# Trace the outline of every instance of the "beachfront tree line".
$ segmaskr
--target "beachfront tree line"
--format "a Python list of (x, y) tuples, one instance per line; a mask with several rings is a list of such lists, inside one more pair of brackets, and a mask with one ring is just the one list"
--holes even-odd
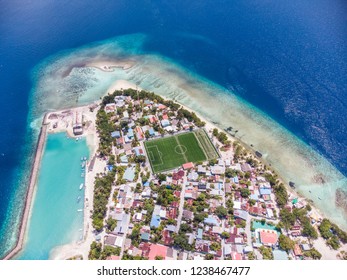
[(117, 89), (114, 93), (105, 96), (102, 102), (105, 106), (108, 103), (114, 102), (114, 98), (117, 96), (130, 96), (134, 100), (140, 100), (141, 106), (142, 108), (143, 104), (143, 100), (147, 100), (162, 104), (171, 109), (172, 110), (177, 112), (177, 117), (180, 121), (185, 117), (189, 122), (193, 122), (197, 127), (203, 127), (205, 124), (201, 119), (196, 116), (196, 114), (185, 109), (179, 104), (171, 100), (167, 100), (157, 95), (152, 92), (145, 91), (143, 90), (139, 91), (132, 89), (127, 89), (122, 91)]

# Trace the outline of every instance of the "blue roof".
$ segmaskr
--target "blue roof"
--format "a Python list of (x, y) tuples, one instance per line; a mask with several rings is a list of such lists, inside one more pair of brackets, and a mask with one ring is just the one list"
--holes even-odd
[(162, 120), (161, 123), (163, 127), (167, 126), (171, 125), (170, 124), (169, 120)]
[(143, 151), (141, 147), (135, 147), (134, 149), (136, 156), (143, 155), (144, 155)]
[(111, 171), (113, 170), (113, 165), (107, 165), (108, 170)]
[(128, 163), (128, 157), (125, 155), (124, 155), (120, 157), (121, 162), (126, 163)]
[(270, 195), (271, 193), (271, 189), (261, 188), (260, 187), (259, 191), (261, 195)]
[(128, 135), (129, 138), (132, 138), (134, 136), (133, 129), (129, 128), (128, 131), (127, 135)]
[(274, 260), (288, 260), (288, 255), (285, 251), (281, 250), (276, 250), (278, 249), (274, 250), (273, 249), (273, 254)]
[(119, 138), (121, 136), (119, 131), (115, 131), (111, 133), (111, 137), (116, 138), (114, 137)]
[(238, 177), (236, 175), (233, 179), (234, 183), (239, 183)]
[(141, 239), (144, 240), (148, 241), (150, 238), (149, 239), (150, 234), (146, 232), (145, 232), (141, 234)]
[(172, 225), (167, 225), (166, 228), (168, 231), (174, 232), (176, 230), (176, 226)]
[(200, 228), (197, 230), (197, 239), (202, 239), (203, 230)]
[(145, 187), (149, 187), (150, 183), (148, 181), (144, 183), (143, 186)]
[(135, 177), (135, 171), (132, 167), (128, 167), (125, 171), (124, 176), (123, 174), (123, 179), (124, 179), (128, 181), (133, 181)]
[(152, 216), (150, 224), (150, 227), (158, 228), (160, 224), (160, 216), (156, 215), (154, 216)]
[(150, 135), (154, 135), (155, 133), (153, 128), (151, 128), (148, 130)]
[(216, 225), (217, 227), (218, 223), (217, 220), (213, 217), (210, 216), (204, 219), (204, 221), (205, 224), (209, 224)]
[(250, 199), (252, 199), (257, 201), (259, 198), (257, 194), (251, 194), (250, 197)]

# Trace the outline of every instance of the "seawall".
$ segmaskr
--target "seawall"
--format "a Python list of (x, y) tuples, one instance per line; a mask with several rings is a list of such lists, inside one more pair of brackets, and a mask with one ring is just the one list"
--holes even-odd
[(43, 150), (45, 146), (47, 130), (46, 118), (46, 114), (43, 119), (42, 125), (40, 131), (36, 147), (34, 161), (32, 165), (31, 173), (29, 181), (29, 184), (25, 200), (25, 205), (22, 216), (21, 223), (19, 230), (19, 233), (16, 245), (3, 259), (6, 260), (10, 260), (20, 252), (23, 246), (24, 241), (28, 222), (30, 214), (37, 178), (39, 172), (42, 155)]

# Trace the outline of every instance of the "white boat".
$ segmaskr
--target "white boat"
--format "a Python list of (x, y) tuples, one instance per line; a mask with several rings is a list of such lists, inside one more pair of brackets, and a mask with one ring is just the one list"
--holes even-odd
[(84, 186), (84, 184), (82, 182), (79, 187), (80, 191)]
[(81, 199), (81, 196), (78, 196), (77, 201), (77, 203), (79, 203)]
[(81, 212), (83, 211), (83, 209), (79, 209), (76, 211)]

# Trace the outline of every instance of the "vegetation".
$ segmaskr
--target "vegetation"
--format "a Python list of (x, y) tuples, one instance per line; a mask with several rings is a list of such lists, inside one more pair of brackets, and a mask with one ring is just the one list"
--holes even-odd
[(94, 241), (91, 245), (88, 257), (89, 260), (104, 260), (108, 257), (112, 255), (114, 255), (119, 256), (121, 251), (119, 247), (116, 248), (111, 246), (104, 246), (104, 249), (102, 249), (102, 244)]
[(228, 213), (227, 209), (222, 206), (218, 206), (215, 211), (215, 214), (221, 219), (225, 219)]
[(106, 221), (106, 225), (107, 229), (111, 232), (114, 230), (117, 225), (117, 221), (115, 220), (111, 217), (109, 217)]
[(261, 246), (259, 249), (259, 250), (262, 255), (264, 260), (273, 260), (273, 256), (272, 249), (264, 246)]
[(325, 240), (326, 238), (327, 245), (336, 250), (342, 245), (339, 243), (346, 243), (347, 241), (347, 233), (343, 231), (336, 225), (332, 223), (327, 219), (323, 219), (321, 223), (318, 228), (321, 235)]
[(319, 252), (314, 248), (313, 248), (308, 251), (306, 251), (303, 253), (304, 257), (309, 258), (316, 260), (322, 259), (321, 258), (322, 256), (320, 252)]
[(188, 237), (183, 233), (178, 233), (174, 238), (174, 246), (180, 249), (190, 251), (193, 249), (191, 245), (188, 242)]
[(255, 254), (253, 253), (255, 252), (250, 252), (247, 254), (248, 260), (255, 260), (256, 258)]
[(294, 249), (295, 242), (288, 237), (288, 236), (281, 234), (279, 238), (279, 246), (281, 249), (286, 251), (289, 252), (289, 251)]
[(95, 178), (94, 189), (93, 214), (92, 213), (93, 225), (96, 231), (101, 231), (104, 225), (104, 218), (106, 214), (107, 208), (106, 206), (111, 193), (113, 181), (114, 181), (116, 173), (116, 168), (112, 168), (114, 169), (106, 174), (106, 175)]

